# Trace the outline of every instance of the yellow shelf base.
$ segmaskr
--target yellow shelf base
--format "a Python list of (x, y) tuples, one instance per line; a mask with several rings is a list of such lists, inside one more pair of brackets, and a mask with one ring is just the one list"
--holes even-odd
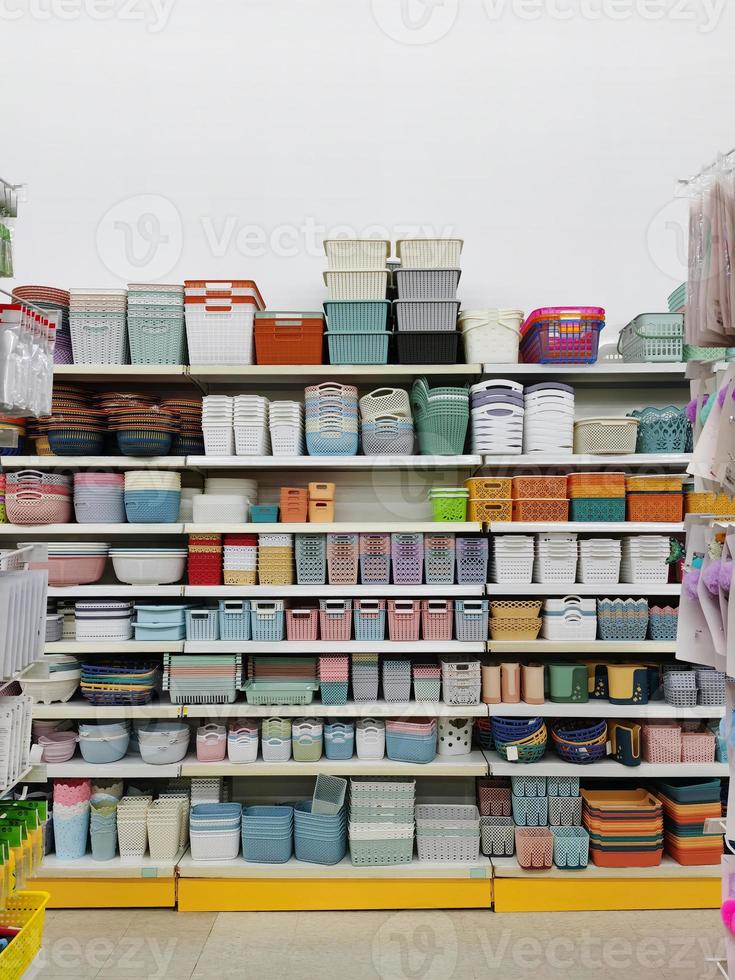
[(721, 881), (717, 878), (614, 878), (588, 879), (570, 872), (568, 878), (494, 878), (494, 908), (496, 912), (607, 911), (646, 909), (654, 910), (719, 908), (721, 904)]
[(33, 890), (50, 892), (51, 898), (47, 907), (52, 909), (92, 908), (99, 909), (128, 908), (174, 908), (176, 904), (176, 878), (91, 878), (67, 878), (33, 879)]
[(178, 911), (183, 912), (216, 911), (299, 911), (413, 909), (491, 909), (493, 883), (490, 878), (471, 880), (439, 879), (286, 879), (178, 878)]

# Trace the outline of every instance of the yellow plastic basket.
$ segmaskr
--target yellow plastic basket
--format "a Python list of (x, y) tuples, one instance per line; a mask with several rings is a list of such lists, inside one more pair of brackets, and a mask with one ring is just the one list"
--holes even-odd
[(0, 926), (21, 929), (18, 934), (0, 955), (0, 980), (19, 980), (34, 960), (41, 948), (46, 906), (51, 896), (45, 892), (19, 891), (9, 899), (5, 911), (0, 912)]
[(716, 495), (712, 493), (702, 492), (686, 492), (685, 497), (685, 513), (704, 514), (712, 514), (718, 516), (735, 516), (735, 499), (723, 494)]

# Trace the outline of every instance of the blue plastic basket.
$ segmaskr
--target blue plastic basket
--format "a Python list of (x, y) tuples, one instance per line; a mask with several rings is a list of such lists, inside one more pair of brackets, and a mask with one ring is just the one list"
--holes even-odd
[(515, 793), (512, 797), (512, 815), (517, 826), (546, 826), (548, 822), (548, 797), (515, 796)]
[(345, 722), (341, 723), (328, 724), (324, 726), (324, 745), (326, 758), (336, 760), (344, 761), (352, 758), (354, 751), (355, 740), (354, 729), (354, 722)]
[(295, 857), (300, 861), (322, 865), (334, 865), (342, 861), (346, 854), (347, 848), (347, 833), (346, 827), (332, 840), (313, 837), (296, 828), (294, 837), (295, 849)]
[(435, 758), (437, 741), (436, 734), (413, 736), (403, 733), (399, 734), (386, 732), (386, 756), (393, 761), (399, 761), (424, 764), (432, 762)]
[(570, 500), (570, 522), (624, 522), (626, 518), (626, 500), (624, 496), (620, 498), (575, 498)]
[(159, 308), (163, 311), (151, 315), (144, 306), (144, 315), (132, 311), (137, 307), (129, 307), (127, 322), (131, 364), (167, 364), (180, 365), (186, 363), (186, 344), (183, 309), (172, 306), (169, 313), (168, 308)]
[(363, 610), (359, 601), (355, 605), (353, 612), (354, 626), (354, 639), (361, 641), (382, 641), (385, 637), (385, 621), (386, 617), (385, 604), (383, 599), (381, 608), (367, 608)]
[(513, 797), (543, 798), (552, 794), (547, 792), (547, 777), (539, 776), (511, 776), (512, 791)]
[(521, 360), (526, 363), (552, 364), (569, 363), (595, 363), (598, 355), (599, 336), (605, 325), (605, 321), (580, 318), (575, 319), (566, 316), (560, 324), (558, 316), (535, 320), (521, 337), (520, 348)]
[(176, 523), (179, 517), (181, 491), (155, 491), (125, 491), (124, 496), (125, 509), (128, 522), (133, 523)]
[(256, 606), (251, 606), (251, 640), (261, 642), (280, 641), (285, 639), (285, 616), (283, 608), (270, 610), (266, 613)]
[(598, 635), (601, 640), (618, 641), (642, 641), (646, 639), (648, 628), (648, 604), (645, 598), (633, 604), (629, 602), (625, 604), (619, 600), (597, 599), (597, 615)]
[(281, 864), (289, 861), (293, 853), (293, 835), (291, 831), (280, 836), (256, 836), (247, 833), (243, 830), (241, 837), (242, 841), (242, 853), (245, 861), (256, 863)]
[[(92, 431), (69, 428), (49, 430), (48, 435), (49, 446), (54, 455), (98, 455), (103, 451), (104, 443), (104, 433), (100, 431)], [(17, 449), (5, 448), (0, 449), (0, 455), (12, 456), (21, 454), (24, 450), (25, 439), (19, 436)]]
[(295, 557), (297, 580), (298, 585), (306, 584), (321, 585), (326, 584), (327, 565), (326, 558), (326, 536), (322, 534), (295, 534)]
[(186, 618), (186, 639), (194, 641), (215, 641), (219, 639), (219, 614), (217, 609), (203, 609), (187, 609), (185, 614)]
[(550, 827), (554, 838), (553, 849), (553, 857), (554, 863), (558, 868), (575, 869), (587, 868), (589, 851), (589, 834), (584, 828), (575, 826)]
[(678, 622), (678, 615), (674, 613), (657, 613), (651, 612), (649, 616), (649, 627), (650, 639), (657, 641), (675, 641), (677, 636)]
[(329, 301), (324, 303), (324, 308), (327, 318), (327, 329), (332, 333), (344, 333), (367, 332), (378, 333), (387, 331), (389, 313), (391, 305), (388, 300), (366, 301)]
[(161, 456), (169, 454), (173, 439), (172, 433), (147, 428), (145, 429), (126, 429), (117, 431), (117, 444), (120, 451), (123, 455), (134, 456)]
[(326, 332), (328, 344), (330, 364), (360, 365), (365, 364), (386, 364), (388, 360), (388, 348), (391, 335), (388, 331), (380, 332), (369, 331), (339, 332)]
[(467, 600), (457, 599), (455, 603), (455, 638), (460, 641), (469, 642), (484, 642), (488, 639), (489, 631), (489, 603), (488, 599), (478, 600)]
[(219, 628), (221, 640), (238, 641), (248, 641), (250, 637), (251, 616), (249, 600), (219, 600)]
[(278, 523), (278, 513), (279, 509), (277, 505), (251, 505), (249, 513), (250, 522), (255, 523)]
[(357, 456), (359, 445), (359, 432), (337, 432), (333, 434), (327, 434), (320, 432), (310, 432), (306, 431), (306, 444), (309, 456), (326, 456), (330, 455), (345, 456)]

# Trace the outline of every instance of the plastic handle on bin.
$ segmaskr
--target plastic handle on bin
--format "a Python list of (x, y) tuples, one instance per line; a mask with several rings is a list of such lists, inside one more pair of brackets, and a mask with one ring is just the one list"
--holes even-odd
[(578, 607), (582, 607), (582, 597), (574, 595), (568, 595), (563, 598), (562, 602), (565, 606)]
[(223, 610), (222, 611), (226, 613), (242, 613), (244, 610), (244, 602), (237, 600), (224, 600)]
[(376, 615), (381, 611), (380, 600), (374, 599), (370, 600), (361, 600), (359, 610), (360, 615)]
[(395, 600), (393, 610), (396, 615), (410, 615), (414, 613), (415, 609), (415, 604), (414, 600)]
[(447, 611), (448, 607), (448, 601), (446, 600), (429, 599), (427, 602), (427, 611), (431, 613), (443, 613)]
[(312, 615), (312, 610), (308, 609), (293, 609), (289, 611), (292, 618), (308, 618)]
[(346, 610), (346, 602), (343, 600), (324, 600), (323, 612), (324, 611), (331, 614), (343, 614)]

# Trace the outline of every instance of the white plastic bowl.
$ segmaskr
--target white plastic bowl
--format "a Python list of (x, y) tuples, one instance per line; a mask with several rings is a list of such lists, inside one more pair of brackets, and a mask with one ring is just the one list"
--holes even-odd
[(133, 585), (160, 585), (178, 583), (184, 574), (186, 560), (185, 556), (164, 557), (160, 556), (144, 557), (131, 557), (113, 556), (112, 561), (115, 574), (120, 582)]
[(30, 695), (35, 703), (49, 704), (53, 702), (65, 702), (70, 700), (79, 685), (81, 674), (80, 668), (66, 671), (58, 671), (51, 675), (47, 663), (40, 661), (31, 666), (26, 674), (19, 679), (23, 692)]

